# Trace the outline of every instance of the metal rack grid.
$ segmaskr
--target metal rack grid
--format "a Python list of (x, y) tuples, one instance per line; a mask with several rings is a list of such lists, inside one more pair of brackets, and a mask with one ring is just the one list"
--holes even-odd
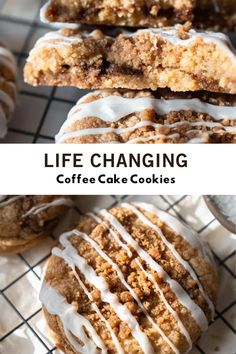
[[(219, 270), (221, 287), (219, 297), (219, 301), (216, 312), (215, 321), (193, 349), (190, 354), (235, 354), (236, 340), (236, 241), (231, 234), (222, 227), (212, 216), (201, 197), (187, 196), (142, 196), (138, 197), (124, 196), (85, 196), (76, 198), (77, 212), (83, 214), (97, 207), (108, 208), (115, 205), (121, 201), (142, 200), (151, 202), (161, 208), (175, 214), (190, 225), (200, 233), (201, 237), (208, 241), (214, 254)], [(13, 257), (0, 257), (0, 314), (0, 354), (59, 354), (53, 343), (49, 338), (38, 297), (42, 269), (50, 253), (51, 248), (55, 241), (52, 236), (33, 249)]]
[[(23, 82), (23, 69), (25, 61), (36, 40), (53, 27), (40, 23), (39, 14), (40, 7), (47, 1), (43, 0), (0, 0), (0, 37), (3, 37), (10, 48), (16, 56), (19, 70), (19, 91), (18, 100), (15, 112), (9, 126), (9, 132), (5, 139), (0, 140), (0, 143), (54, 143), (54, 138), (66, 118), (69, 111), (79, 98), (84, 95), (87, 91), (73, 88), (39, 87), (35, 88), (28, 85)], [(236, 43), (236, 33), (231, 36), (233, 43)]]

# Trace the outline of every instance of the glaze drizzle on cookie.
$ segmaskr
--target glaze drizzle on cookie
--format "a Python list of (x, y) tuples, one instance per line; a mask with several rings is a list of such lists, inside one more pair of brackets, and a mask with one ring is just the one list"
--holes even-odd
[[(206, 142), (207, 138), (203, 135), (207, 132), (201, 128), (206, 128), (209, 135), (213, 133), (224, 133), (236, 134), (236, 126), (228, 126), (222, 121), (236, 121), (236, 106), (222, 106), (206, 103), (198, 99), (157, 99), (152, 97), (132, 98), (128, 98), (120, 96), (112, 95), (86, 103), (85, 100), (91, 97), (91, 94), (88, 95), (79, 100), (76, 106), (70, 111), (67, 119), (56, 136), (56, 143), (63, 143), (76, 138), (85, 137), (91, 135), (108, 135), (108, 143), (116, 143), (109, 135), (112, 133), (118, 136), (134, 132), (145, 127), (150, 127), (154, 128), (154, 133), (148, 136), (127, 139), (126, 143), (139, 143), (157, 139), (161, 139), (165, 138), (170, 139), (178, 138), (179, 134), (174, 131), (182, 126), (188, 126), (188, 131), (184, 134), (196, 134), (195, 138), (203, 140), (198, 142)], [(116, 123), (132, 114), (143, 112), (146, 110), (152, 110), (161, 116), (167, 115), (172, 112), (191, 111), (204, 114), (212, 117), (213, 121), (202, 120), (193, 122), (185, 120), (169, 124), (161, 124), (148, 120), (140, 121), (127, 128), (99, 127), (76, 129), (78, 123), (91, 117), (95, 117), (109, 125)], [(164, 127), (169, 132), (165, 134), (157, 132), (159, 130), (163, 131)], [(92, 95), (99, 95), (99, 90)], [(196, 142), (189, 138), (189, 142)], [(216, 132), (214, 128), (218, 129)]]
[[(69, 207), (73, 207), (74, 203), (71, 199), (67, 198), (59, 198), (47, 203), (40, 203), (37, 205), (33, 207), (26, 213), (21, 217), (25, 218), (31, 215), (36, 215), (45, 210), (51, 207), (55, 207), (63, 205)], [(2, 195), (0, 197), (0, 208), (11, 204), (15, 202), (20, 199), (26, 198), (28, 196), (24, 195), (16, 196), (8, 198), (10, 196), (4, 195), (6, 196)]]
[[(231, 59), (233, 63), (236, 63), (236, 52), (228, 36), (224, 34), (219, 32), (219, 33), (207, 31), (197, 31), (192, 29), (186, 32), (187, 36), (188, 37), (184, 39), (179, 36), (179, 25), (173, 27), (157, 28), (143, 29), (135, 31), (134, 33), (127, 31), (120, 32), (122, 33), (120, 34), (127, 38), (131, 37), (135, 38), (141, 34), (146, 33), (151, 37), (155, 48), (157, 47), (158, 39), (169, 42), (173, 45), (186, 46), (190, 45), (194, 42), (198, 41), (199, 39), (206, 43), (214, 44), (217, 48), (223, 51), (227, 57)], [(55, 32), (50, 32), (46, 34), (37, 41), (35, 47), (31, 52), (31, 56), (38, 47), (45, 45), (56, 47), (62, 45), (70, 45), (77, 42), (82, 42), (84, 38), (92, 36), (96, 31), (89, 32), (85, 32), (77, 33), (77, 35), (66, 35), (60, 30)], [(107, 36), (105, 38), (111, 38), (113, 37)], [(30, 61), (31, 57), (27, 60)]]
[(51, 202), (47, 203), (43, 203), (35, 206), (30, 209), (27, 213), (23, 215), (23, 218), (25, 218), (29, 216), (30, 215), (36, 215), (41, 212), (51, 207), (61, 206), (62, 205), (70, 207), (73, 207), (74, 205), (73, 201), (71, 199), (67, 198), (58, 198), (60, 199), (56, 199)]
[(17, 196), (12, 197), (8, 198), (10, 196), (6, 195), (1, 195), (0, 198), (0, 208), (3, 207), (4, 207), (11, 204), (20, 199), (25, 198), (25, 195)]
[[(108, 330), (118, 353), (124, 353), (116, 335), (94, 301), (91, 293), (85, 282), (90, 284), (94, 288), (99, 290), (100, 298), (102, 302), (109, 304), (120, 320), (127, 323), (133, 336), (137, 341), (145, 354), (155, 353), (152, 345), (145, 332), (141, 328), (135, 317), (110, 289), (108, 283), (103, 276), (97, 274), (95, 269), (90, 265), (85, 257), (79, 254), (70, 237), (81, 239), (86, 243), (114, 270), (123, 286), (130, 294), (154, 330), (159, 334), (174, 353), (179, 354), (179, 350), (173, 341), (153, 319), (142, 301), (126, 279), (121, 269), (111, 256), (90, 236), (77, 230), (72, 230), (61, 235), (60, 240), (61, 247), (54, 248), (52, 252), (54, 256), (60, 257), (69, 266), (83, 291), (90, 301), (92, 307)], [(153, 274), (156, 273), (170, 288), (180, 303), (187, 309), (203, 332), (208, 326), (208, 321), (201, 307), (192, 300), (190, 296), (178, 282), (170, 277), (159, 263), (146, 251), (140, 245), (118, 220), (108, 210), (102, 210), (95, 214), (88, 214), (100, 225), (106, 226), (109, 231), (110, 237), (124, 250), (154, 287), (165, 307), (173, 317), (178, 325), (180, 331), (187, 341), (190, 350), (192, 346), (192, 339), (186, 327), (180, 319), (178, 314), (168, 302), (163, 291), (159, 285)], [(212, 302), (204, 290), (195, 272), (187, 261), (183, 259), (174, 247), (166, 238), (158, 226), (145, 216), (145, 211), (149, 211), (165, 222), (172, 230), (185, 239), (205, 257), (209, 257), (207, 253), (203, 252), (201, 241), (196, 239), (192, 231), (173, 217), (148, 204), (142, 203), (129, 204), (123, 203), (120, 207), (133, 213), (143, 225), (146, 225), (155, 231), (162, 241), (177, 260), (189, 273), (192, 279), (197, 283), (198, 287), (212, 314), (214, 310)], [(66, 313), (61, 312), (57, 298), (61, 297), (66, 301), (55, 289), (51, 291), (51, 284), (44, 281), (40, 297), (43, 304), (49, 313), (58, 315), (62, 321), (67, 339), (78, 352), (85, 353), (87, 342), (77, 335), (74, 330), (75, 322), (69, 317), (65, 320)], [(94, 345), (104, 353), (108, 350), (103, 342), (98, 345), (97, 337), (89, 329), (90, 339), (94, 341)], [(74, 345), (73, 341), (68, 333), (72, 333), (83, 342), (84, 346), (78, 349), (78, 342)], [(80, 278), (81, 273), (85, 281)], [(99, 353), (95, 349), (93, 353)], [(55, 305), (52, 310), (52, 303)]]

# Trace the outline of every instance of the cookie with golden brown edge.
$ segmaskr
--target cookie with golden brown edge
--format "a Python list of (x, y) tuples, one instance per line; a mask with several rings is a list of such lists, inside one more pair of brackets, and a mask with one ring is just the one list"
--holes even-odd
[(30, 248), (39, 242), (50, 233), (50, 232), (62, 216), (73, 204), (72, 200), (68, 197), (56, 196), (0, 196), (0, 255), (6, 255), (18, 253)]
[(78, 228), (61, 235), (58, 247), (54, 248), (47, 266), (40, 294), (46, 319), (53, 337), (58, 347), (67, 354), (98, 353), (162, 354), (185, 353), (191, 350), (193, 344), (207, 328), (214, 315), (214, 306), (217, 294), (217, 276), (209, 249), (202, 242), (194, 231), (171, 215), (145, 203), (137, 203), (131, 204), (123, 203), (109, 210), (99, 210), (96, 215), (90, 214), (86, 222), (91, 225), (91, 218), (98, 225), (85, 232), (79, 223)]
[(46, 3), (41, 11), (41, 17), (42, 21), (47, 22), (81, 23), (88, 24), (111, 25), (115, 26), (120, 25), (124, 26), (145, 27), (161, 27), (191, 20), (193, 19), (192, 15), (195, 3), (195, 0), (138, 0), (134, 1), (130, 0), (112, 0), (108, 1), (104, 0), (95, 1), (91, 0), (51, 0)]
[(90, 89), (99, 88), (153, 89), (168, 88), (174, 91), (192, 91), (203, 90), (234, 94), (236, 93), (236, 57), (235, 52), (227, 36), (220, 33), (208, 32), (197, 32), (191, 29), (187, 25), (168, 28), (140, 30), (134, 33), (123, 33), (116, 37), (105, 36), (103, 32), (97, 30), (89, 34), (75, 30), (64, 30), (48, 33), (37, 42), (28, 59), (25, 68), (25, 81), (32, 85), (73, 86)]
[(14, 57), (12, 53), (6, 48), (4, 44), (0, 42), (0, 138), (4, 137), (7, 131), (7, 125), (13, 113), (16, 99), (16, 87), (17, 73), (16, 62)]
[(56, 143), (126, 143), (130, 144), (135, 143), (157, 144), (166, 143), (236, 143), (236, 96), (211, 93), (207, 92), (189, 93), (174, 93), (167, 90), (159, 90), (155, 92), (147, 91), (112, 90), (103, 90), (90, 93), (80, 99), (69, 113), (67, 118), (56, 137)]

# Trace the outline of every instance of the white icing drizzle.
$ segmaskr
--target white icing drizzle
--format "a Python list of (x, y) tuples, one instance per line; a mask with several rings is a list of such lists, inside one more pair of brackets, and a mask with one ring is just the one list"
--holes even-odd
[(129, 245), (134, 248), (137, 253), (158, 275), (161, 278), (167, 283), (169, 284), (170, 288), (175, 294), (179, 300), (181, 304), (189, 310), (192, 316), (203, 332), (208, 328), (208, 322), (206, 317), (204, 313), (200, 307), (192, 300), (186, 291), (182, 288), (178, 282), (170, 278), (163, 268), (143, 249), (138, 244), (120, 223), (114, 216), (104, 209), (98, 213), (103, 216), (119, 233), (122, 238)]
[(192, 29), (188, 32), (189, 38), (185, 39), (181, 39), (178, 34), (179, 25), (173, 26), (175, 27), (159, 28), (143, 29), (139, 30), (133, 34), (132, 33), (124, 35), (127, 37), (137, 36), (141, 33), (149, 33), (155, 47), (157, 44), (158, 36), (165, 40), (170, 42), (173, 45), (187, 46), (195, 42), (199, 39), (201, 39), (207, 44), (215, 44), (216, 48), (224, 52), (227, 57), (231, 60), (233, 64), (236, 64), (236, 51), (231, 42), (228, 36), (224, 34), (219, 32), (201, 31), (197, 31)]
[(95, 219), (98, 223), (103, 225), (104, 226), (109, 229), (109, 232), (116, 241), (120, 246), (121, 247), (125, 249), (129, 257), (132, 257), (132, 253), (127, 245), (123, 243), (117, 235), (113, 230), (108, 228), (107, 224), (103, 220), (93, 213), (88, 213), (88, 215), (89, 215)]
[(172, 315), (175, 319), (178, 324), (180, 330), (186, 338), (189, 345), (189, 350), (193, 349), (192, 348), (192, 340), (189, 333), (183, 324), (178, 315), (176, 311), (171, 307), (166, 299), (162, 290), (155, 279), (155, 277), (150, 273), (146, 271), (145, 270), (142, 265), (138, 259), (135, 259), (135, 261), (138, 266), (148, 279), (152, 282), (155, 287), (156, 290), (159, 294), (163, 302), (168, 310)]
[(95, 214), (91, 212), (87, 212), (89, 213), (85, 214), (93, 218), (98, 224), (102, 224), (103, 222), (101, 218), (100, 218)]
[(42, 203), (31, 208), (27, 213), (23, 215), (23, 218), (25, 218), (29, 216), (30, 215), (36, 215), (44, 210), (48, 209), (51, 207), (64, 205), (69, 207), (73, 207), (74, 205), (73, 201), (71, 199), (67, 198), (59, 198), (47, 203)]
[(0, 196), (0, 208), (4, 207), (11, 204), (20, 199), (22, 199), (26, 197), (25, 195), (10, 197), (12, 198), (6, 199), (8, 198), (7, 194), (6, 196), (1, 195), (3, 196)]
[(143, 202), (133, 202), (135, 206), (154, 214), (160, 219), (164, 221), (169, 227), (189, 243), (194, 249), (198, 250), (199, 254), (209, 262), (213, 267), (215, 264), (211, 252), (209, 248), (199, 236), (200, 235), (196, 232), (185, 223), (177, 218), (166, 212), (158, 208), (151, 204)]
[[(101, 135), (105, 134), (114, 133), (120, 135), (133, 132), (137, 129), (148, 126), (155, 128), (161, 128), (164, 126), (161, 124), (148, 121), (141, 121), (136, 124), (130, 127), (126, 128), (92, 128), (66, 133), (61, 135), (60, 132), (56, 137), (56, 143), (61, 143), (66, 140), (69, 139), (91, 135)], [(236, 133), (236, 127), (225, 127), (219, 123), (209, 122), (190, 122), (185, 121), (181, 122), (177, 122), (172, 124), (165, 124), (165, 127), (170, 128), (175, 128), (179, 126), (187, 124), (190, 126), (205, 126), (210, 128), (217, 127), (221, 127), (225, 129), (224, 133), (225, 132)], [(198, 132), (198, 130), (195, 131)], [(168, 135), (165, 136), (168, 137)]]
[(129, 285), (126, 281), (124, 276), (122, 272), (116, 263), (112, 261), (112, 259), (104, 252), (102, 250), (96, 242), (87, 235), (81, 233), (76, 230), (75, 229), (74, 233), (85, 240), (86, 241), (90, 243), (90, 244), (103, 259), (111, 265), (116, 272), (121, 282), (124, 286), (130, 293), (134, 299), (137, 303), (139, 307), (145, 315), (146, 317), (152, 325), (163, 338), (173, 351), (178, 354), (180, 352), (179, 351), (173, 344), (157, 324), (155, 323), (138, 297), (135, 292)]
[[(127, 98), (119, 96), (114, 96), (112, 95), (107, 97), (98, 99), (89, 103), (85, 103), (80, 100), (77, 104), (69, 113), (68, 118), (62, 126), (59, 132), (56, 136), (56, 142), (60, 143), (68, 139), (78, 137), (89, 135), (97, 135), (109, 133), (124, 134), (144, 126), (151, 126), (155, 128), (160, 128), (164, 125), (148, 121), (142, 121), (128, 128), (92, 128), (68, 132), (68, 128), (72, 126), (74, 123), (89, 117), (96, 117), (108, 123), (116, 122), (129, 115), (136, 112), (141, 112), (147, 109), (155, 110), (160, 115), (165, 115), (174, 112), (191, 110), (195, 112), (209, 114), (216, 122), (225, 119), (236, 120), (236, 107), (218, 106), (206, 103), (198, 99), (172, 99), (166, 100), (147, 97), (139, 98)], [(171, 124), (165, 124), (166, 127), (171, 128), (177, 127), (178, 125), (187, 124), (194, 127), (200, 127), (205, 126), (210, 128), (215, 127), (222, 127), (227, 131), (229, 130), (236, 133), (236, 127), (227, 127), (220, 123), (214, 122), (190, 122), (184, 121)], [(139, 138), (131, 140), (130, 143), (154, 139), (149, 137), (147, 138)], [(160, 136), (156, 135), (155, 138), (161, 138), (165, 135), (160, 134)]]
[[(11, 116), (13, 112), (14, 106), (14, 102), (10, 96), (4, 91), (0, 89), (0, 138), (2, 138), (6, 135), (7, 131), (7, 127), (8, 119), (6, 114), (2, 106), (1, 107), (1, 103), (4, 103), (8, 108), (9, 112), (9, 116)], [(17, 71), (15, 58), (12, 54), (7, 48), (0, 46), (0, 65), (2, 65), (8, 69), (13, 75), (14, 76), (14, 80), (16, 80)], [(16, 86), (13, 82), (7, 81), (7, 84), (12, 86), (16, 92)]]
[(211, 319), (213, 320), (215, 313), (214, 306), (208, 295), (207, 295), (200, 282), (197, 275), (191, 266), (188, 262), (184, 260), (175, 248), (166, 238), (159, 227), (155, 224), (152, 223), (145, 215), (132, 205), (131, 205), (127, 203), (122, 203), (121, 206), (128, 210), (132, 211), (132, 213), (136, 215), (140, 221), (148, 226), (158, 233), (158, 235), (166, 246), (171, 252), (181, 265), (187, 270), (191, 277), (195, 280), (202, 295), (209, 307), (211, 311)]
[[(112, 340), (113, 340), (117, 350), (118, 354), (123, 354), (123, 351), (117, 338), (110, 324), (105, 318), (102, 314), (98, 307), (94, 302), (93, 298), (91, 294), (85, 285), (80, 278), (77, 272), (76, 272), (74, 264), (72, 263), (67, 259), (66, 260), (63, 256), (63, 252), (58, 248), (53, 249), (53, 254), (59, 257), (64, 259), (73, 271), (74, 275), (78, 281), (79, 285), (80, 285), (84, 292), (91, 302), (91, 306), (98, 315), (103, 322), (105, 323), (107, 328), (110, 333)], [(72, 230), (74, 231), (68, 233), (69, 236), (74, 235), (76, 230)]]
[[(150, 342), (147, 336), (141, 329), (135, 317), (131, 313), (125, 305), (121, 304), (117, 296), (111, 292), (110, 292), (108, 283), (106, 281), (103, 277), (97, 275), (95, 271), (88, 263), (86, 259), (78, 254), (76, 250), (68, 239), (69, 236), (71, 236), (71, 232), (61, 234), (60, 242), (65, 248), (61, 251), (59, 250), (60, 254), (66, 262), (74, 267), (77, 267), (84, 276), (87, 281), (100, 291), (101, 300), (109, 304), (113, 309), (121, 320), (127, 323), (131, 330), (132, 335), (137, 341), (145, 354), (154, 354), (154, 351)], [(57, 248), (51, 252), (56, 255), (58, 254)]]
[[(139, 30), (134, 33), (130, 32), (126, 32), (122, 34), (126, 38), (130, 37), (134, 37), (138, 36), (143, 33), (148, 33), (153, 43), (154, 47), (157, 46), (158, 38), (161, 38), (169, 42), (173, 45), (187, 46), (190, 44), (196, 42), (200, 38), (207, 44), (214, 44), (219, 50), (223, 51), (228, 58), (235, 64), (236, 62), (235, 50), (232, 45), (230, 41), (229, 37), (221, 33), (218, 33), (206, 31), (196, 31), (192, 29), (188, 32), (189, 38), (185, 39), (181, 39), (178, 34), (178, 30), (179, 26), (177, 25), (174, 27), (159, 28), (143, 29)], [(59, 40), (59, 44), (67, 45), (71, 45), (71, 43), (76, 42), (83, 40), (79, 37), (71, 35), (72, 36), (65, 36), (62, 32), (59, 31), (55, 32), (51, 32), (42, 37), (38, 42), (36, 42), (35, 48), (43, 44), (48, 45), (54, 47), (58, 45), (55, 41)], [(90, 36), (92, 33), (86, 34), (86, 33), (82, 36)], [(49, 41), (53, 40), (53, 42)]]
[[(65, 36), (59, 31), (57, 32), (49, 32), (47, 33), (42, 37), (38, 39), (35, 45), (36, 48), (41, 47), (47, 45), (47, 44), (51, 46), (49, 47), (59, 47), (59, 49), (61, 45), (65, 45), (82, 42), (82, 38), (80, 37), (69, 36)], [(34, 51), (34, 49), (30, 52)]]
[[(192, 341), (188, 331), (187, 330), (180, 319), (177, 313), (169, 304), (166, 299), (162, 290), (155, 279), (153, 275), (144, 270), (144, 269), (137, 257), (134, 261), (145, 275), (153, 284), (154, 285), (156, 290), (160, 296), (163, 302), (168, 310), (172, 315), (175, 319), (178, 324), (179, 328), (182, 333), (186, 338), (189, 345), (189, 350), (193, 349), (192, 348)], [(116, 234), (106, 223), (102, 221), (103, 220), (93, 213), (88, 213), (88, 216), (89, 215), (95, 219), (99, 224), (103, 224), (109, 231), (109, 232), (116, 241), (120, 246), (122, 248), (126, 251), (129, 257), (132, 257), (133, 255), (129, 248), (126, 244), (122, 242)]]
[[(59, 292), (44, 281), (41, 288), (39, 298), (50, 314), (59, 316), (62, 322), (66, 336), (69, 341), (76, 351), (82, 354), (99, 354), (97, 348), (98, 346), (103, 354), (107, 353), (106, 347), (101, 339), (97, 334), (95, 330), (89, 321), (83, 316), (77, 312), (73, 305), (69, 304), (63, 296)], [(71, 333), (75, 336), (79, 338), (83, 343), (81, 346), (73, 337)], [(92, 336), (91, 340), (86, 333), (86, 331)]]
[[(103, 98), (100, 98), (94, 101), (86, 103), (82, 101), (78, 101), (77, 105), (71, 110), (68, 117), (70, 122), (66, 121), (63, 128), (67, 128), (71, 124), (77, 121), (79, 121), (87, 117), (96, 117), (108, 122), (117, 122), (122, 118), (136, 112), (142, 112), (143, 110), (150, 109), (154, 110), (161, 115), (165, 115), (173, 111), (184, 111), (191, 110), (200, 113), (205, 113), (211, 116), (216, 120), (229, 119), (236, 120), (236, 107), (219, 106), (206, 103), (197, 98), (189, 99), (157, 99), (152, 97), (132, 98), (128, 98), (120, 96), (111, 95)], [(87, 97), (87, 94), (84, 98), (84, 101)]]

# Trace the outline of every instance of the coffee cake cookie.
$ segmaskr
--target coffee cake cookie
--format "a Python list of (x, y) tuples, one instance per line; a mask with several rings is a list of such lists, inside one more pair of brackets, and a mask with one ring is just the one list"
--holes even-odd
[(18, 253), (30, 248), (39, 242), (45, 237), (46, 237), (58, 221), (61, 216), (67, 211), (67, 209), (73, 205), (72, 201), (69, 197), (51, 196), (25, 196), (0, 196), (0, 255), (6, 255)]
[(132, 91), (122, 90), (116, 91), (104, 90), (90, 93), (79, 100), (76, 106), (72, 108), (67, 119), (56, 137), (56, 143), (155, 143), (236, 143), (236, 96), (218, 94), (203, 92), (195, 94), (180, 93), (176, 94), (166, 90), (160, 90), (155, 92), (145, 91)]
[(0, 138), (4, 137), (7, 131), (7, 124), (10, 119), (14, 109), (16, 97), (16, 83), (17, 75), (16, 62), (14, 57), (12, 54), (0, 41)]
[(123, 33), (114, 38), (106, 36), (99, 30), (87, 34), (72, 30), (63, 30), (56, 32), (48, 33), (37, 42), (28, 59), (25, 69), (25, 81), (32, 85), (76, 86), (80, 88), (112, 88), (145, 89), (169, 88), (173, 91), (190, 91), (203, 90), (236, 94), (236, 58), (235, 51), (227, 36), (220, 33), (206, 32), (198, 32), (191, 30), (186, 26), (177, 26), (173, 28), (140, 30), (134, 33)]
[(113, 25), (144, 27), (161, 27), (187, 21), (191, 21), (195, 2), (195, 0), (140, 0), (136, 1), (130, 0), (112, 0), (108, 1), (104, 0), (95, 1), (91, 0), (52, 0), (47, 2), (41, 11), (41, 20), (44, 22), (60, 22), (73, 23), (78, 22), (88, 24)]
[(96, 215), (92, 214), (86, 217), (89, 225), (92, 220), (98, 224), (86, 234), (79, 223), (77, 229), (61, 234), (59, 246), (53, 249), (51, 257), (48, 262), (40, 294), (46, 319), (57, 346), (67, 354), (96, 353), (162, 354), (187, 353), (205, 330), (214, 316), (214, 307), (217, 291), (217, 275), (208, 248), (202, 244), (197, 234), (191, 229), (172, 216), (147, 203), (137, 203), (131, 204), (123, 203), (109, 210), (100, 210)]

